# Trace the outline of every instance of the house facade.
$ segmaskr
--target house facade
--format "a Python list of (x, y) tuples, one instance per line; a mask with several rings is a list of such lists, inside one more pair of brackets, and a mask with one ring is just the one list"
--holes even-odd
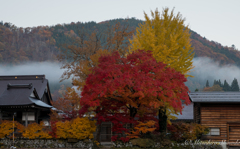
[(13, 120), (13, 115), (15, 118), (15, 120), (26, 126), (30, 123), (35, 122), (40, 123), (40, 121), (44, 121), (44, 123), (47, 127), (49, 124), (49, 116), (52, 106), (51, 102), (52, 100), (48, 81), (45, 77), (45, 75), (23, 75), (19, 76), (0, 76), (0, 120)]
[(210, 131), (208, 135), (205, 135), (201, 138), (205, 140), (220, 141), (226, 140), (228, 142), (235, 142), (240, 139), (240, 92), (192, 92), (194, 93), (189, 93), (190, 100), (192, 101), (193, 105), (194, 120), (195, 122), (209, 127)]

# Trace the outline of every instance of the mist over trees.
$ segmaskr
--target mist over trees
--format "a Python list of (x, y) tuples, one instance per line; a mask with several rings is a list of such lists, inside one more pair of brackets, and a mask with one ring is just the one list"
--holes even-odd
[[(238, 82), (236, 81), (240, 79), (240, 68), (235, 65), (229, 65), (223, 66), (218, 62), (214, 62), (212, 59), (204, 57), (193, 58), (193, 65), (195, 66), (191, 73), (189, 74), (194, 76), (193, 78), (189, 77), (188, 78), (188, 82), (187, 80), (186, 84), (192, 92), (196, 90), (197, 89), (200, 91), (204, 89), (206, 87), (213, 87), (211, 86), (217, 85), (222, 88), (223, 91), (232, 91), (231, 86), (234, 79), (234, 78), (237, 79), (233, 82)], [(239, 91), (236, 86), (234, 91)], [(220, 89), (221, 88), (217, 89), (214, 89), (215, 91)], [(238, 83), (233, 83), (236, 84)], [(206, 85), (208, 84), (209, 86)]]
[(231, 87), (226, 80), (224, 80), (224, 84), (220, 82), (222, 81), (220, 79), (218, 80), (214, 80), (213, 86), (210, 87), (208, 84), (208, 80), (207, 79), (206, 85), (203, 90), (204, 91), (239, 91), (239, 87), (238, 82), (236, 78), (234, 78), (231, 84)]
[(58, 91), (62, 88), (64, 88), (64, 89), (68, 86), (72, 86), (71, 81), (70, 79), (60, 82), (60, 78), (62, 74), (64, 71), (64, 69), (60, 69), (61, 65), (60, 63), (54, 62), (48, 62), (44, 61), (46, 62), (31, 62), (15, 65), (0, 65), (0, 75), (4, 76), (5, 75), (42, 75), (44, 74), (49, 81), (50, 89), (51, 92), (53, 96), (53, 100), (56, 100), (58, 95), (59, 95)]

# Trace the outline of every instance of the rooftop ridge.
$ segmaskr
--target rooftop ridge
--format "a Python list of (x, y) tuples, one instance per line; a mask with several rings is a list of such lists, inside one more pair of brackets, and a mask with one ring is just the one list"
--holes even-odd
[(240, 103), (240, 92), (195, 92), (193, 93), (188, 93), (189, 97), (192, 102), (202, 102), (200, 103), (214, 102), (212, 103), (216, 102), (221, 103), (219, 102), (226, 103), (231, 103), (235, 102), (236, 103)]
[(7, 86), (7, 89), (14, 88), (27, 88), (31, 89), (33, 87), (32, 83), (28, 84), (10, 84), (10, 82)]
[(8, 76), (0, 76), (0, 81), (3, 80), (44, 80), (45, 79), (45, 75), (10, 75)]
[(193, 92), (187, 94), (240, 94), (240, 91), (227, 91), (223, 92)]

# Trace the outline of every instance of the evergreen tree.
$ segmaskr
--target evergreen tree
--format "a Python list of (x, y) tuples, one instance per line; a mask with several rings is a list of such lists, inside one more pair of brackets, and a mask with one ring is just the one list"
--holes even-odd
[(231, 87), (230, 86), (226, 80), (224, 80), (223, 90), (226, 91), (231, 91)]
[(220, 78), (218, 82), (218, 83), (220, 87), (223, 87), (223, 83), (222, 85)]
[(222, 85), (220, 78), (219, 80), (214, 80), (213, 86), (216, 85), (220, 85), (218, 86), (223, 87), (223, 83)]
[(214, 85), (219, 85), (220, 87), (219, 83), (218, 79), (217, 81), (216, 79), (216, 84)]
[(206, 86), (207, 87), (209, 87), (209, 83), (207, 79)]
[(218, 84), (218, 82), (219, 81), (215, 80), (214, 79), (213, 86)]
[(231, 87), (231, 91), (239, 91), (239, 87), (238, 82), (236, 78), (234, 78), (234, 80), (232, 82)]

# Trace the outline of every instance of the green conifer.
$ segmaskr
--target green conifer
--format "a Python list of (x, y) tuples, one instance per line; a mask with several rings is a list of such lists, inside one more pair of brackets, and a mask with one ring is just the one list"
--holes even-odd
[(217, 83), (217, 82), (214, 78), (213, 86), (218, 84)]
[(218, 82), (218, 83), (220, 87), (223, 87), (223, 83), (222, 85), (220, 78)]
[(234, 78), (234, 80), (232, 82), (231, 87), (231, 91), (239, 91), (239, 87), (238, 82), (236, 78)]
[(231, 87), (230, 86), (226, 80), (224, 80), (223, 90), (226, 91), (231, 91)]
[(207, 79), (206, 86), (207, 87), (209, 87), (209, 83)]

